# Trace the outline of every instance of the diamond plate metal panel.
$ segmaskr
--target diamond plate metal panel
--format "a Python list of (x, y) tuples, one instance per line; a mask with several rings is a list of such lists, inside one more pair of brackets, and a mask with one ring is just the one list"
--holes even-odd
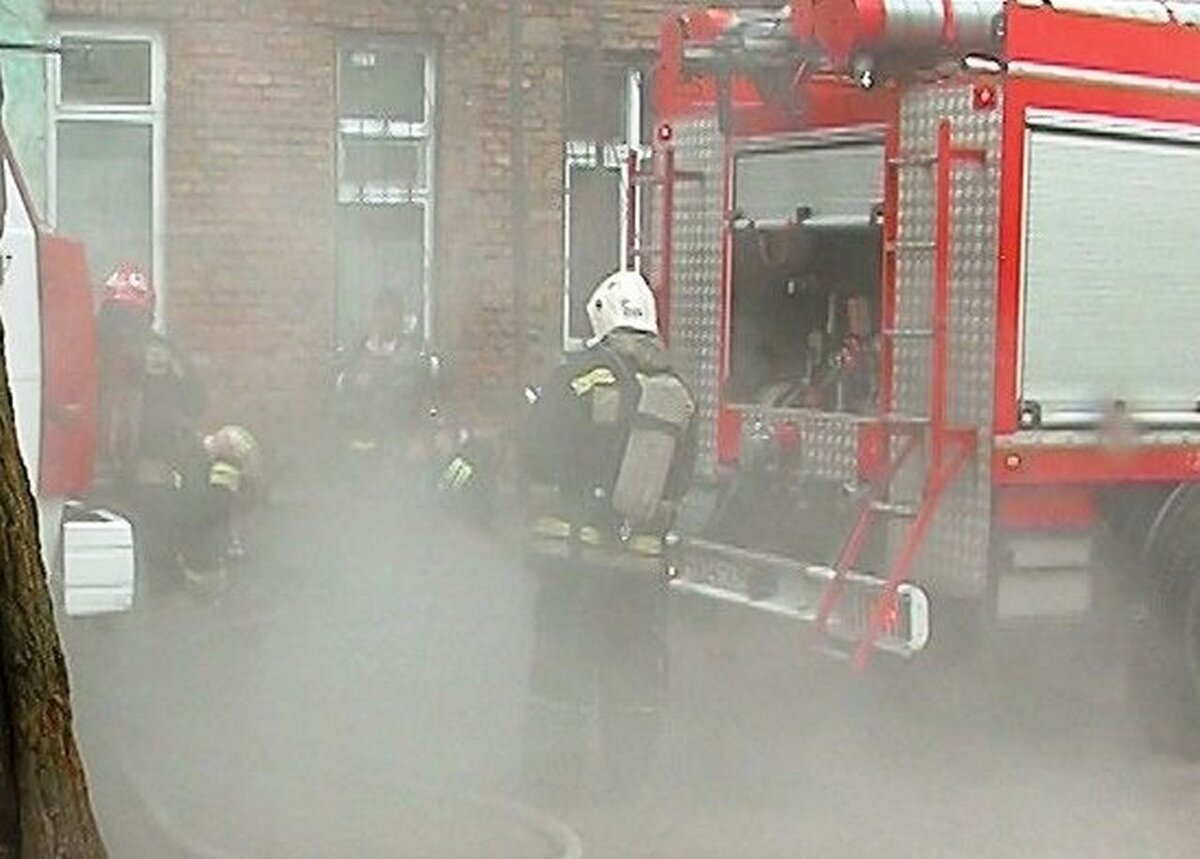
[[(971, 85), (916, 87), (906, 93), (902, 105), (900, 131), (902, 166), (899, 179), (897, 286), (898, 328), (927, 329), (932, 326), (933, 308), (936, 214), (935, 162), (938, 126), (943, 117), (951, 120), (955, 146), (981, 148), (987, 153), (984, 167), (960, 162), (954, 169), (951, 214), (951, 280), (949, 392), (948, 414), (953, 426), (980, 428), (978, 453), (945, 496), (912, 575), (943, 595), (977, 598), (987, 589), (991, 515), (990, 438), (993, 406), (1001, 109), (976, 110)], [(897, 411), (912, 415), (928, 415), (932, 362), (930, 341), (903, 340), (897, 343), (895, 389)], [(912, 501), (920, 498), (924, 463), (918, 458), (896, 481), (895, 500)], [(907, 523), (896, 522), (889, 533), (893, 552), (900, 550)]]
[(703, 118), (679, 122), (674, 128), (676, 173), (687, 177), (675, 182), (670, 327), (671, 348), (686, 379), (693, 385), (698, 399), (700, 430), (697, 473), (710, 476), (716, 469), (716, 421), (720, 359), (719, 353), (721, 249), (723, 193), (722, 174), (723, 147), (716, 119)]
[(798, 431), (800, 439), (800, 461), (795, 473), (803, 479), (824, 479), (853, 483), (858, 474), (858, 436), (860, 427), (867, 419), (844, 413), (827, 413), (805, 409), (767, 409), (746, 407), (741, 410), (743, 440), (751, 433), (759, 419), (773, 428), (785, 423), (793, 425)]

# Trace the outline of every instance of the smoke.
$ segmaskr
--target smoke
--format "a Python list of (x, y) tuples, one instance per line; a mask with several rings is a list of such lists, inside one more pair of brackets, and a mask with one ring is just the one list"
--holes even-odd
[(101, 818), (114, 855), (343, 856), (355, 855), (550, 856), (576, 831), (587, 856), (793, 855), (797, 851), (849, 857), (880, 852), (899, 856), (1158, 855), (1195, 837), (1186, 796), (1198, 773), (1178, 758), (1150, 756), (1121, 719), (1121, 663), (1076, 644), (1070, 630), (1038, 639), (1022, 631), (992, 643), (994, 652), (932, 653), (911, 665), (880, 660), (866, 677), (804, 652), (796, 626), (680, 597), (671, 605), (669, 706), (662, 745), (644, 780), (619, 791), (545, 801), (532, 813), (520, 778), (533, 617), (533, 582), (506, 541), (444, 520), (418, 496), (375, 475), (340, 488), (282, 493), (253, 536), (258, 556), (241, 568), (221, 605), (205, 605), (144, 578), (137, 612), (108, 622), (71, 621), (66, 629), (75, 686), (77, 717)]
[[(804, 630), (778, 618), (672, 595), (664, 635), (668, 667), (659, 743), (641, 756), (641, 775), (616, 787), (603, 777), (600, 744), (640, 749), (646, 738), (633, 723), (604, 737), (597, 706), (589, 710), (579, 756), (556, 775), (583, 784), (577, 793), (532, 793), (524, 753), (531, 741), (532, 673), (538, 581), (522, 560), (519, 504), (505, 495), (491, 532), (440, 506), (428, 491), (433, 461), (404, 461), (401, 450), (359, 450), (339, 417), (326, 335), (340, 326), (356, 333), (361, 319), (333, 319), (331, 279), (346, 278), (367, 289), (395, 271), (388, 230), (342, 239), (341, 250), (361, 254), (360, 267), (336, 273), (329, 250), (306, 237), (336, 235), (333, 116), (309, 111), (314, 94), (333, 87), (328, 34), (258, 22), (228, 37), (223, 22), (206, 21), (173, 35), (168, 48), (207, 61), (166, 118), (173, 166), (170, 283), (179, 284), (167, 318), (203, 352), (201, 366), (221, 392), (222, 421), (245, 421), (243, 410), (273, 416), (281, 431), (264, 434), (273, 482), (243, 534), (250, 555), (232, 567), (229, 588), (216, 600), (188, 593), (172, 563), (140, 563), (136, 609), (130, 615), (62, 622), (73, 678), (75, 714), (100, 819), (113, 857), (557, 856), (620, 857), (959, 857), (1191, 855), (1199, 833), (1194, 804), (1200, 771), (1181, 757), (1148, 751), (1125, 708), (1138, 669), (1127, 658), (1123, 620), (1097, 629), (1014, 627), (992, 631), (972, 609), (934, 600), (934, 648), (908, 665), (881, 658), (866, 676), (806, 651)], [(69, 167), (90, 178), (76, 197), (88, 229), (117, 225), (152, 243), (150, 202), (120, 219), (95, 206), (107, 182), (149, 184), (148, 131), (119, 133), (80, 124)], [(446, 92), (443, 106), (460, 124), (504, 101), (502, 61), (486, 71), (495, 88)], [(478, 284), (504, 254), (460, 252), (457, 220), (446, 218), (440, 265), (468, 270), (458, 283)], [(463, 185), (435, 198), (443, 211), (466, 215), (501, 207), (507, 182), (473, 193)], [(621, 125), (617, 107), (600, 116), (596, 92), (579, 82), (581, 96), (567, 107), (585, 132), (600, 136)], [(438, 152), (446, 171), (495, 172), (500, 161), (479, 167), (475, 150), (452, 138)], [(402, 241), (404, 272), (418, 272), (431, 245)], [(492, 308), (504, 304), (490, 280), (462, 303)], [(778, 318), (747, 319), (746, 338), (775, 337)], [(831, 529), (778, 516), (787, 536)], [(549, 653), (552, 666), (573, 679), (574, 654)], [(216, 66), (222, 52), (248, 65), (232, 75)], [(305, 399), (308, 410), (281, 409), (276, 395)], [(274, 159), (262, 141), (272, 134), (289, 156)], [(406, 212), (403, 228), (424, 229), (424, 213)], [(489, 23), (463, 13), (459, 26), (489, 30)], [(257, 107), (247, 115), (227, 108), (244, 97)], [(556, 571), (567, 581), (582, 572), (565, 563)], [(287, 458), (274, 445), (276, 437), (295, 443)], [(498, 339), (514, 327), (490, 320)], [(469, 31), (488, 50), (492, 34)]]

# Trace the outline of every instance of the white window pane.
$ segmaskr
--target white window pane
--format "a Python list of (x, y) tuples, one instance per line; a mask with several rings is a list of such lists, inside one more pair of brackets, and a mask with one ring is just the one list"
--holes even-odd
[(423, 52), (400, 47), (358, 47), (342, 49), (339, 59), (339, 112), (341, 116), (356, 117), (379, 117), (410, 122), (423, 122), (426, 118), (426, 83), (425, 76), (426, 58)]
[(421, 204), (389, 205), (356, 205), (339, 206), (338, 235), (338, 327), (340, 343), (351, 343), (364, 331), (375, 293), (384, 288), (396, 290), (404, 297), (406, 314), (414, 317), (420, 330), (424, 302), (425, 210)]
[(63, 37), (62, 42), (61, 70), (61, 99), (63, 104), (70, 104), (149, 106), (151, 102), (151, 42), (144, 40), (110, 40), (69, 37)]
[(59, 121), (57, 125), (57, 218), (59, 232), (85, 241), (93, 274), (99, 279), (122, 261), (127, 260), (151, 271), (153, 263), (152, 240), (152, 129), (149, 125), (106, 122)]
[(386, 138), (377, 139), (342, 137), (341, 183), (359, 187), (367, 186), (412, 189), (419, 189), (425, 187), (425, 144), (416, 142), (398, 141)]

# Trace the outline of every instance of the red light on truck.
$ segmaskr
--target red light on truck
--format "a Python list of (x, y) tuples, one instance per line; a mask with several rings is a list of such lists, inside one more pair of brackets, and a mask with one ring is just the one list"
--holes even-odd
[(1023, 462), (1021, 456), (1015, 453), (1010, 453), (1005, 456), (1004, 462), (1005, 468), (1011, 471), (1018, 471), (1022, 466)]
[(978, 84), (974, 87), (973, 94), (973, 106), (975, 110), (980, 111), (990, 110), (996, 106), (997, 100), (997, 94), (994, 86), (987, 84)]

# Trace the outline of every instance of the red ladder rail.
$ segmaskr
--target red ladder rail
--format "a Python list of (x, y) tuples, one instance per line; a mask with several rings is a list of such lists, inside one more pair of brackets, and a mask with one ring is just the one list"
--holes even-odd
[[(974, 429), (952, 428), (948, 425), (949, 351), (949, 327), (951, 282), (953, 169), (959, 161), (982, 166), (986, 161), (985, 149), (954, 146), (951, 122), (944, 118), (938, 126), (936, 157), (908, 161), (914, 166), (935, 166), (936, 204), (933, 325), (932, 330), (932, 362), (926, 457), (921, 501), (914, 520), (906, 531), (904, 541), (890, 568), (882, 592), (873, 601), (867, 626), (854, 651), (854, 666), (861, 670), (867, 666), (876, 643), (895, 615), (898, 588), (907, 578), (939, 510), (945, 492), (970, 461), (976, 450), (976, 433)], [(908, 433), (903, 445), (886, 470), (874, 483), (834, 566), (835, 574), (823, 592), (816, 624), (817, 635), (827, 636), (829, 623), (843, 595), (845, 579), (863, 551), (876, 520), (877, 503), (886, 497), (892, 482), (925, 433), (920, 430), (921, 418), (896, 421), (883, 415), (884, 443), (890, 446), (897, 429)], [(954, 448), (954, 455), (947, 461), (947, 448)]]
[(829, 621), (840, 599), (844, 583), (844, 576), (856, 566), (869, 538), (877, 514), (876, 503), (884, 499), (891, 481), (917, 447), (921, 437), (918, 432), (908, 434), (898, 453), (890, 459), (885, 471), (872, 480), (870, 490), (861, 503), (855, 523), (844, 544), (833, 567), (836, 575), (824, 588), (814, 628), (815, 634), (819, 637), (827, 634)]

